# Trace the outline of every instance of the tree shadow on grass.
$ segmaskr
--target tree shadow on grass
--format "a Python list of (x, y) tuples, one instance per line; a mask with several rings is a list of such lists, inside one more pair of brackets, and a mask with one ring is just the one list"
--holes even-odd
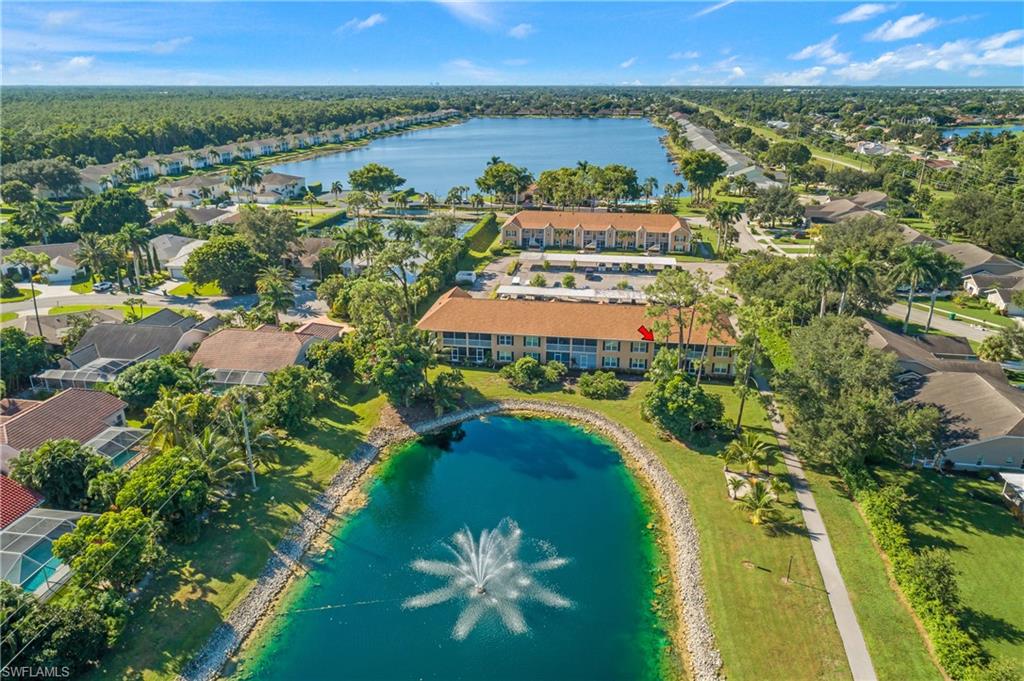
[(974, 638), (982, 640), (998, 640), (1019, 645), (1024, 641), (1024, 629), (1017, 625), (1002, 618), (990, 615), (971, 608), (965, 608), (961, 613), (961, 620)]

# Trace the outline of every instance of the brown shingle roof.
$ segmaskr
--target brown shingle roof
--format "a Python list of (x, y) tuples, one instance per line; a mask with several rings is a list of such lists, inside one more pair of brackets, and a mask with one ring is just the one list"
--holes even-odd
[[(620, 305), (554, 301), (498, 300), (473, 298), (460, 289), (452, 289), (438, 300), (417, 324), (418, 328), (429, 331), (470, 332), (480, 333), (566, 337), (606, 340), (638, 341), (642, 339), (637, 330), (642, 324), (651, 327), (653, 318), (645, 314), (647, 307), (638, 305)], [(703, 344), (709, 332), (706, 325), (694, 324), (690, 343)], [(735, 344), (735, 339), (731, 333), (726, 333), (726, 344)], [(670, 340), (675, 338), (675, 329)]]
[(307, 336), (319, 339), (328, 340), (332, 340), (338, 337), (343, 332), (344, 328), (336, 324), (311, 321), (296, 329), (294, 333), (300, 336)]
[(586, 230), (603, 230), (610, 227), (624, 231), (635, 231), (642, 227), (649, 233), (666, 233), (686, 225), (677, 217), (669, 214), (644, 213), (575, 212), (558, 211), (523, 210), (513, 215), (506, 221), (505, 226), (535, 229), (551, 226), (558, 229), (570, 229), (579, 226)]
[(225, 328), (212, 334), (202, 342), (190, 362), (191, 366), (201, 365), (208, 369), (226, 369), (271, 372), (298, 363), (302, 357), (305, 339), (293, 333), (272, 329), (253, 330), (234, 328)]
[(84, 443), (107, 428), (106, 420), (126, 408), (126, 403), (106, 392), (73, 388), (58, 394), (28, 411), (24, 412), (0, 425), (0, 444), (5, 444), (19, 451), (34, 449), (47, 440), (68, 438)]

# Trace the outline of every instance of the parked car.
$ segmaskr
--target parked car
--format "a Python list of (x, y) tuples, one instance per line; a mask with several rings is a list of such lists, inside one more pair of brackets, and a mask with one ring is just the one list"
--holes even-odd
[(113, 284), (108, 281), (103, 281), (93, 284), (93, 291), (101, 293), (108, 292), (113, 290)]
[(591, 281), (597, 281), (601, 278), (596, 274), (595, 269), (591, 267), (585, 269), (585, 279)]

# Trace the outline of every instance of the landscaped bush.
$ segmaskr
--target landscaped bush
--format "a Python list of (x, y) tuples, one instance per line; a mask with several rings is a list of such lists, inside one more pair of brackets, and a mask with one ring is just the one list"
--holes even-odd
[(42, 494), (53, 507), (72, 510), (87, 509), (87, 501), (92, 490), (91, 482), (99, 475), (111, 470), (110, 460), (91, 449), (69, 439), (47, 441), (31, 452), (24, 453), (12, 462), (11, 478), (23, 485)]
[(535, 359), (531, 357), (523, 357), (515, 362), (503, 367), (499, 373), (514, 388), (527, 392), (534, 392), (547, 385), (561, 383), (567, 371), (565, 365), (560, 362), (554, 361), (550, 362), (546, 365), (542, 365)]
[(463, 239), (468, 246), (470, 250), (478, 252), (486, 252), (500, 232), (496, 214), (490, 211), (480, 219), (466, 234)]
[(579, 393), (585, 397), (596, 399), (624, 399), (628, 393), (628, 388), (625, 382), (617, 378), (613, 371), (596, 371), (581, 375), (578, 381)]
[(724, 406), (720, 397), (706, 392), (694, 383), (693, 379), (677, 371), (673, 376), (664, 381), (656, 381), (644, 399), (642, 410), (643, 415), (674, 436), (681, 439), (686, 437), (695, 431), (715, 426), (723, 418)]
[(900, 510), (910, 501), (901, 487), (890, 485), (877, 490), (863, 490), (855, 496), (864, 512), (869, 528), (879, 546), (889, 558), (895, 579), (926, 630), (943, 669), (951, 678), (960, 679), (982, 678), (985, 673), (986, 661), (983, 651), (963, 627), (959, 618), (960, 610), (959, 597), (952, 566), (944, 552), (928, 551), (914, 552)]

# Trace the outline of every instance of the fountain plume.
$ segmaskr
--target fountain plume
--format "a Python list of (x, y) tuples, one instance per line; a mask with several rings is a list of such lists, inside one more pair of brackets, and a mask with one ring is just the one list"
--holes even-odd
[(445, 545), (452, 555), (452, 561), (417, 559), (410, 566), (418, 572), (449, 580), (445, 586), (404, 600), (403, 607), (411, 609), (428, 607), (454, 600), (464, 601), (465, 605), (454, 625), (452, 636), (457, 640), (464, 640), (486, 614), (493, 610), (508, 630), (515, 634), (525, 633), (528, 628), (520, 606), (524, 602), (533, 601), (555, 608), (566, 608), (572, 605), (570, 601), (537, 581), (535, 574), (565, 566), (567, 559), (553, 555), (533, 563), (523, 561), (519, 555), (523, 540), (521, 529), (507, 517), (493, 530), (482, 530), (477, 541), (467, 527), (457, 531)]

